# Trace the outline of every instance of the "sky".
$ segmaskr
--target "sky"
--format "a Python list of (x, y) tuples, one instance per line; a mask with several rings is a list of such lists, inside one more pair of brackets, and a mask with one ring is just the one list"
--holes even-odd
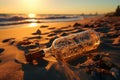
[(111, 12), (115, 11), (116, 7), (120, 4), (120, 0), (0, 0), (0, 13), (25, 13), (30, 14), (28, 13), (41, 14), (76, 14), (87, 13), (85, 14), (94, 13), (104, 13)]

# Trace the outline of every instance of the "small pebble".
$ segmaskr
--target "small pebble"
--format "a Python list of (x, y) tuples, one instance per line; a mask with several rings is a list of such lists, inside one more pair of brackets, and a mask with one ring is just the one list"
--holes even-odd
[(2, 53), (5, 49), (4, 48), (0, 48), (0, 53)]

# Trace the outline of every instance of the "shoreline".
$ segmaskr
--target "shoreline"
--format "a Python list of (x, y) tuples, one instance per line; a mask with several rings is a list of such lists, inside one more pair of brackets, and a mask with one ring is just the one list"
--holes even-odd
[[(89, 18), (84, 18), (84, 19), (81, 18), (81, 19), (77, 19), (77, 20), (67, 20), (67, 21), (65, 21), (66, 19), (62, 21), (48, 21), (48, 22), (40, 22), (39, 20), (38, 22), (19, 22), (20, 23), (0, 24), (0, 27), (7, 27), (7, 26), (20, 26), (21, 25), (22, 26), (22, 25), (27, 25), (27, 24), (36, 23), (36, 24), (43, 24), (43, 23), (75, 22), (76, 21), (86, 20), (86, 19), (97, 18), (102, 16), (90, 17)], [(3, 28), (3, 29), (7, 29), (7, 28)], [(13, 27), (13, 28), (15, 28)], [(54, 19), (53, 20), (54, 20)], [(9, 27), (8, 27), (9, 28)], [(11, 28), (11, 27), (10, 28)], [(2, 28), (1, 28), (2, 29)]]

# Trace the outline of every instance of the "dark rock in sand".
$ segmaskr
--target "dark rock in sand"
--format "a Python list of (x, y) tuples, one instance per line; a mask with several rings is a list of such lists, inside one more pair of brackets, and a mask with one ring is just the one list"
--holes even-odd
[(32, 35), (40, 35), (41, 34), (41, 30), (38, 29), (35, 33), (32, 33)]
[(57, 29), (59, 30), (55, 30), (52, 32), (56, 33), (60, 33), (65, 31), (63, 30)]
[(5, 49), (4, 48), (0, 48), (0, 53), (2, 53)]
[(120, 23), (115, 23), (114, 26), (120, 26)]
[(2, 61), (3, 60), (0, 60), (0, 64)]
[(114, 65), (111, 60), (111, 58), (107, 57), (103, 57), (101, 61), (101, 62), (100, 68), (107, 69), (105, 70), (110, 70)]
[(84, 27), (89, 27), (89, 25), (87, 24), (85, 24)]
[(41, 26), (39, 27), (41, 28), (47, 28), (49, 26), (43, 25)]
[(87, 24), (86, 24), (85, 23), (84, 27), (89, 28), (94, 28), (96, 26), (92, 24), (91, 25)]
[(112, 45), (112, 44), (101, 42), (101, 44), (98, 48), (98, 50), (106, 51), (109, 50), (119, 50), (120, 48)]
[(84, 31), (85, 30), (80, 29), (74, 32), (77, 33)]
[(63, 33), (59, 36), (67, 36), (68, 34), (64, 32), (65, 33)]
[(95, 31), (99, 32), (106, 33), (110, 31), (110, 28), (108, 27), (98, 27), (100, 28), (96, 28)]
[(103, 25), (99, 23), (95, 25), (97, 26), (95, 27), (102, 27)]
[(115, 30), (120, 30), (120, 25), (118, 26), (117, 27), (116, 25)]
[(39, 39), (43, 37), (40, 36), (35, 36), (33, 37), (26, 38), (29, 40), (30, 39)]
[(107, 43), (112, 44), (114, 40), (106, 39), (101, 39), (103, 43), (106, 43), (109, 44)]
[(50, 33), (48, 32), (44, 33), (40, 34), (42, 35), (46, 35)]
[(101, 58), (102, 60), (102, 55), (98, 54), (99, 55), (94, 56), (93, 60), (96, 61), (100, 60)]
[(118, 37), (115, 39), (114, 38), (114, 42), (112, 44), (115, 46), (119, 46), (120, 48), (120, 36)]
[(64, 32), (70, 32), (76, 30), (74, 29), (68, 29), (64, 30)]
[(72, 26), (70, 25), (60, 28), (63, 29), (70, 28)]
[(91, 28), (94, 28), (95, 26), (96, 25), (92, 24), (88, 26)]
[(41, 29), (40, 31), (39, 29), (35, 32), (40, 35), (41, 33)]
[(71, 33), (75, 34), (81, 32), (85, 30), (76, 30), (71, 32)]
[(11, 41), (9, 40), (14, 40), (16, 38), (9, 38), (2, 41), (4, 43)]
[(108, 38), (117, 38), (119, 35), (120, 34), (116, 32), (112, 32), (114, 33), (106, 34), (107, 39)]
[(52, 27), (47, 29), (52, 30), (56, 28), (57, 27)]
[(49, 37), (57, 35), (56, 33), (52, 33), (48, 35)]
[(22, 50), (26, 53), (30, 52), (29, 51), (29, 50), (34, 49), (38, 49), (40, 46), (39, 42), (35, 41), (34, 42), (27, 40), (25, 41), (21, 41), (16, 45), (18, 49)]
[(76, 23), (72, 26), (74, 27), (83, 26), (81, 24), (77, 23)]
[(16, 42), (14, 41), (12, 41), (8, 44), (12, 45)]

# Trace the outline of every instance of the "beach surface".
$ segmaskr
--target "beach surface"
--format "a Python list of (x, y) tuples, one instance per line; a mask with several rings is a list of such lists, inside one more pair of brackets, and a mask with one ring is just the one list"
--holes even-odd
[[(31, 42), (36, 42), (40, 45), (39, 46), (40, 49), (44, 49), (50, 47), (53, 41), (57, 38), (80, 32), (86, 30), (92, 29), (100, 33), (101, 43), (97, 50), (93, 52), (87, 54), (92, 54), (92, 56), (99, 55), (97, 54), (103, 55), (103, 58), (107, 59), (112, 63), (113, 63), (117, 66), (117, 70), (120, 66), (120, 21), (120, 17), (98, 17), (96, 18), (89, 18), (82, 20), (78, 21), (64, 22), (42, 23), (35, 27), (32, 27), (24, 25), (26, 27), (20, 27), (5, 29), (1, 29), (0, 32), (0, 80), (94, 80), (92, 79), (98, 80), (100, 76), (96, 76), (90, 72), (88, 67), (81, 67), (81, 63), (88, 66), (97, 62), (97, 61), (93, 60), (90, 58), (85, 58), (90, 56), (86, 55), (78, 60), (70, 62), (71, 63), (61, 62), (57, 61), (55, 57), (51, 56), (45, 56), (45, 58), (41, 61), (40, 61), (38, 65), (26, 64), (21, 63), (15, 60), (20, 56), (24, 57), (25, 50), (20, 48), (19, 42), (27, 39)], [(102, 74), (102, 79), (99, 80), (115, 80), (118, 79), (113, 75), (109, 74), (99, 71), (100, 67), (96, 68), (95, 66), (95, 71), (97, 68), (97, 72)], [(110, 72), (111, 69), (107, 70), (108, 69), (102, 69)]]

